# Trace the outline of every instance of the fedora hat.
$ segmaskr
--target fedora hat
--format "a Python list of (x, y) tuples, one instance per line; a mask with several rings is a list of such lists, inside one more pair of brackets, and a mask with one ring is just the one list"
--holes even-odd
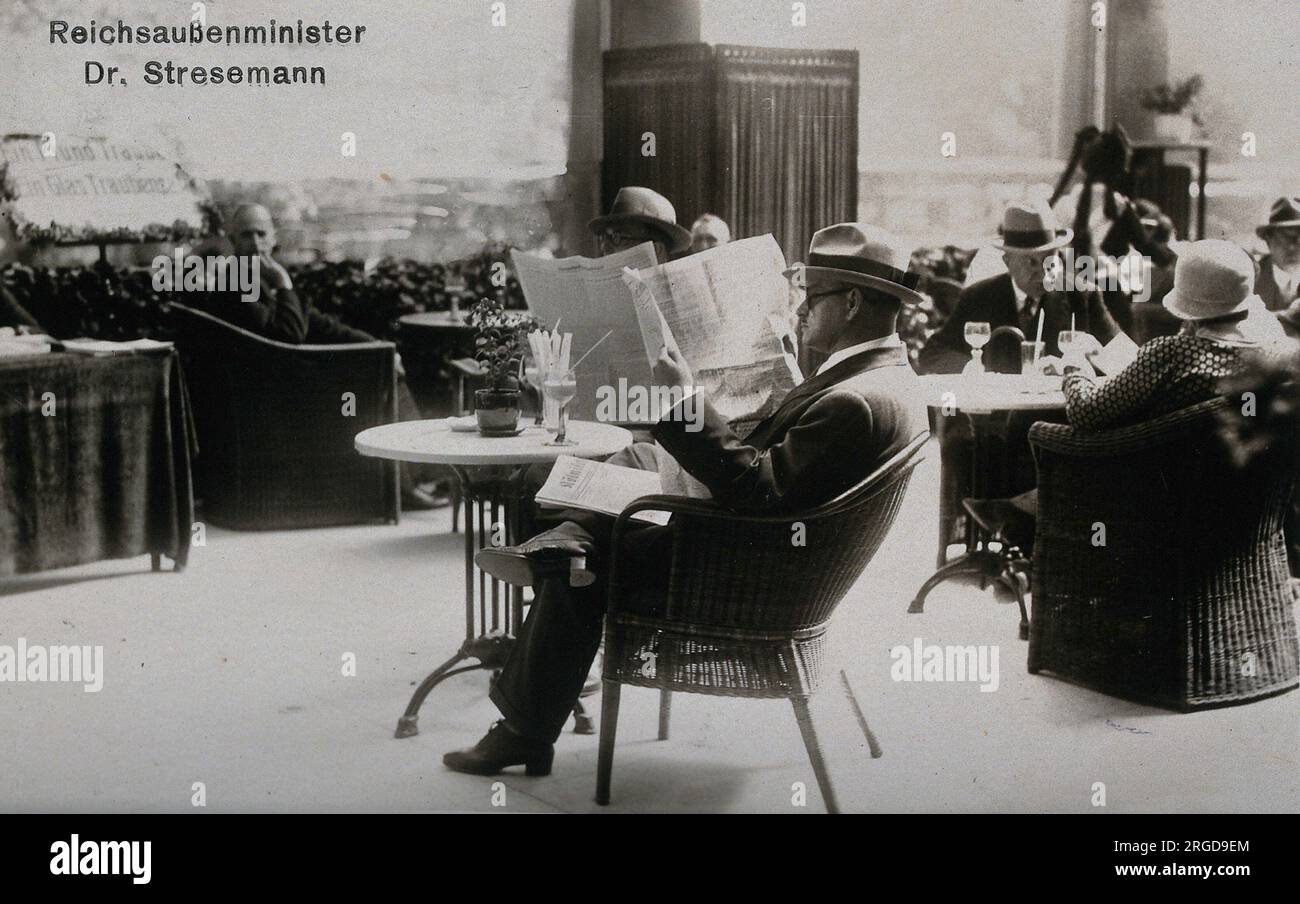
[(1069, 243), (1073, 237), (1073, 230), (1058, 226), (1056, 218), (1051, 208), (1044, 204), (1014, 204), (1006, 209), (999, 231), (1000, 240), (992, 243), (994, 247), (1005, 252), (1020, 253), (1036, 253), (1061, 247)]
[(1180, 253), (1175, 266), (1173, 287), (1163, 300), (1164, 307), (1177, 317), (1184, 320), (1201, 320), (1235, 313), (1249, 309), (1253, 297), (1254, 265), (1246, 252), (1237, 245), (1224, 240), (1211, 239), (1187, 243)]
[(1294, 196), (1284, 196), (1276, 200), (1271, 207), (1268, 222), (1256, 227), (1256, 234), (1261, 238), (1266, 239), (1269, 232), (1273, 229), (1279, 227), (1300, 226), (1300, 197)]
[(609, 213), (591, 220), (588, 228), (597, 236), (607, 228), (632, 223), (640, 224), (660, 233), (670, 252), (677, 253), (689, 247), (691, 240), (691, 232), (677, 224), (675, 207), (666, 197), (648, 188), (636, 186), (628, 186), (619, 189)]
[(819, 229), (811, 239), (807, 265), (797, 264), (783, 272), (789, 280), (797, 274), (814, 275), (875, 289), (905, 301), (920, 302), (924, 298), (916, 289), (920, 280), (920, 274), (907, 271), (910, 255), (899, 248), (894, 237), (879, 227), (858, 223), (843, 223)]

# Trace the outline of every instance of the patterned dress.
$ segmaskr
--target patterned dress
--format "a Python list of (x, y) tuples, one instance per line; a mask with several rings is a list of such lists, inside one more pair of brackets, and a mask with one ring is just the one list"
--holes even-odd
[(1231, 345), (1208, 338), (1184, 333), (1155, 339), (1142, 346), (1133, 362), (1104, 384), (1098, 384), (1082, 374), (1072, 374), (1063, 383), (1068, 421), (1074, 426), (1084, 430), (1103, 430), (1141, 423), (1215, 397), (1221, 380), (1242, 370), (1249, 355), (1259, 354), (1258, 349)]

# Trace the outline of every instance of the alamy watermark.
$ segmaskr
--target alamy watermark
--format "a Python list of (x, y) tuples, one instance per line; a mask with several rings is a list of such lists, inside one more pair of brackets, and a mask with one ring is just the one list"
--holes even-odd
[(57, 876), (131, 876), (133, 884), (148, 884), (151, 880), (151, 841), (82, 841), (79, 835), (73, 833), (68, 841), (56, 841), (51, 846), (50, 874)]
[(629, 384), (626, 378), (620, 378), (615, 385), (601, 385), (596, 390), (596, 420), (605, 423), (652, 423), (662, 420), (684, 421), (686, 431), (694, 433), (703, 429), (703, 409), (701, 397), (697, 389), (674, 386)]
[(103, 645), (52, 645), (28, 644), (25, 638), (19, 637), (15, 645), (0, 644), (0, 682), (31, 683), (81, 683), (85, 693), (97, 693), (103, 688)]
[(1117, 291), (1131, 295), (1134, 301), (1145, 302), (1151, 298), (1153, 261), (1148, 257), (1134, 253), (1117, 258), (1095, 258), (1089, 255), (1075, 255), (1072, 248), (1067, 247), (1044, 262), (1043, 286), (1048, 291), (1066, 292), (1099, 290), (1104, 292)]
[(158, 255), (152, 260), (153, 288), (160, 292), (239, 292), (243, 302), (256, 302), (260, 297), (260, 258), (255, 255), (214, 255), (202, 256), (184, 253), (178, 247), (172, 256)]
[(898, 645), (891, 649), (890, 658), (894, 660), (890, 670), (892, 681), (939, 682), (978, 682), (980, 692), (995, 692), (999, 686), (999, 647), (995, 645), (926, 645), (918, 636), (910, 646)]

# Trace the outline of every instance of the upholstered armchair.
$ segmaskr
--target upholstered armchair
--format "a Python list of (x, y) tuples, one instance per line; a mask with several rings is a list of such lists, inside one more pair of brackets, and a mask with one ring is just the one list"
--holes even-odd
[(195, 464), (197, 495), (203, 500), (202, 516), (213, 524), (239, 529), (285, 529), (356, 523), (377, 520), (396, 522), (400, 514), (397, 464), (356, 455), (352, 439), (365, 428), (397, 421), (394, 344), (385, 342), (327, 345), (295, 345), (269, 340), (203, 312), (173, 304), (173, 317), (194, 412), (199, 451)]

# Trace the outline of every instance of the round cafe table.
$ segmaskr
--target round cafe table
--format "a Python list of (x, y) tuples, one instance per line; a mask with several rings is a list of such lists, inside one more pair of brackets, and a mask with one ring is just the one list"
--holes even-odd
[[(1008, 414), (1015, 412), (1056, 412), (1064, 409), (1065, 401), (1060, 378), (1031, 375), (985, 373), (978, 375), (929, 375), (920, 378), (925, 388), (926, 402), (939, 419), (961, 416), (969, 421), (971, 429), (971, 451), (969, 464), (971, 495), (975, 499), (985, 498), (989, 469), (996, 465), (987, 451), (987, 438), (1005, 422)], [(1019, 633), (1022, 640), (1027, 640), (1029, 623), (1025, 599), (1029, 584), (1028, 562), (1018, 549), (1000, 541), (997, 551), (990, 548), (991, 537), (969, 515), (966, 520), (966, 550), (956, 558), (941, 565), (924, 583), (909, 606), (908, 612), (921, 613), (928, 592), (946, 579), (961, 574), (979, 574), (982, 584), (989, 580), (997, 581), (1011, 590), (1018, 602), (1021, 616)], [(946, 527), (941, 524), (941, 533), (946, 534)]]
[(522, 504), (528, 502), (523, 480), (530, 465), (552, 463), (560, 455), (602, 459), (632, 443), (632, 435), (625, 429), (607, 424), (570, 420), (566, 436), (577, 444), (557, 447), (545, 444), (553, 435), (542, 427), (526, 426), (519, 435), (508, 437), (484, 437), (476, 431), (452, 431), (452, 419), (401, 422), (369, 428), (355, 436), (355, 449), (364, 455), (398, 461), (448, 466), (458, 480), (465, 505), (465, 637), (456, 653), (421, 682), (397, 724), (396, 737), (409, 737), (418, 733), (418, 712), (425, 699), (436, 685), (450, 676), (475, 669), (498, 670), (504, 662), (523, 619), (523, 589), (505, 585), (475, 568), (474, 553), (496, 540), (495, 545), (517, 544)]
[(473, 357), (475, 328), (468, 323), (464, 312), (437, 311), (408, 314), (398, 318), (401, 347), (407, 363), (408, 381), (425, 411), (435, 415), (460, 415), (468, 410), (464, 396), (464, 377), (452, 364), (453, 359)]

